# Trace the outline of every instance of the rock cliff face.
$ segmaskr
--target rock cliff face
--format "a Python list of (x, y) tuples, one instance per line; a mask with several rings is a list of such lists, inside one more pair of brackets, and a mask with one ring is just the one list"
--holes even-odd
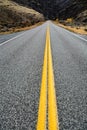
[[(66, 19), (71, 17), (72, 18), (77, 19), (78, 15), (80, 14), (80, 15), (84, 13), (81, 13), (85, 11), (86, 13), (87, 7), (87, 0), (12, 0), (15, 1), (21, 4), (32, 8), (36, 10), (41, 13), (43, 13), (46, 19), (55, 19), (57, 18), (62, 19)], [(84, 15), (86, 15), (85, 22), (87, 22), (87, 14)]]

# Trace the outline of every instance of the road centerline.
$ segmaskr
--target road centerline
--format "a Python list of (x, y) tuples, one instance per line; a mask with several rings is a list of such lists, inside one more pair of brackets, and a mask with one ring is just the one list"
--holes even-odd
[[(53, 72), (52, 57), (51, 47), (50, 38), (50, 29), (48, 25), (47, 29), (46, 38), (46, 44), (44, 56), (44, 60), (42, 74), (41, 90), (40, 94), (39, 109), (38, 114), (37, 129), (38, 130), (46, 130), (46, 121), (48, 120), (48, 124), (47, 125), (48, 125), (47, 129), (48, 127), (48, 130), (59, 130), (58, 116), (57, 111), (56, 95), (54, 82), (54, 76)], [(48, 117), (45, 115), (47, 115), (46, 112), (48, 112)], [(48, 106), (48, 111), (47, 109)], [(47, 96), (48, 94), (48, 98)]]
[(46, 130), (46, 117), (47, 103), (47, 43), (45, 47), (44, 60), (42, 72), (42, 79), (41, 84), (40, 97), (39, 106), (38, 117), (37, 126), (37, 130)]
[(55, 89), (54, 76), (53, 71), (52, 56), (51, 48), (50, 35), (50, 30), (48, 27), (48, 36), (47, 34), (48, 41), (48, 45), (47, 43), (48, 47), (48, 129), (51, 130), (59, 130), (58, 116), (57, 111), (56, 95)]

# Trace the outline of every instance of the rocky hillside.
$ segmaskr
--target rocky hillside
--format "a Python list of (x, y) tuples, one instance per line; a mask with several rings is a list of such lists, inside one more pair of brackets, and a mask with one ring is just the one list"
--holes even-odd
[(78, 24), (82, 23), (86, 25), (87, 25), (87, 0), (0, 0), (0, 31), (4, 32), (18, 27), (19, 28), (32, 25), (40, 21), (44, 21), (44, 16), (46, 20), (49, 19), (56, 20), (54, 19), (66, 20), (68, 18), (74, 19)]
[[(40, 12), (41, 13), (43, 13), (46, 19), (55, 19), (57, 18), (62, 19), (73, 18), (77, 20), (79, 20), (83, 19), (82, 23), (83, 22), (87, 22), (87, 0), (12, 0), (15, 1), (21, 4), (32, 8)], [(84, 14), (85, 12), (85, 19), (84, 17), (83, 13)]]
[(27, 8), (16, 3), (10, 0), (0, 0), (0, 31), (3, 32), (10, 31), (8, 30), (14, 29), (18, 27), (19, 28), (32, 25), (38, 22), (43, 21), (44, 21), (44, 19), (43, 15), (32, 9)]

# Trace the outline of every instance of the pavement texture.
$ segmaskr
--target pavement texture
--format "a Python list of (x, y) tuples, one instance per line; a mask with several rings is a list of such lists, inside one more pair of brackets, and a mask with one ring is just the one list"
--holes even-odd
[(34, 130), (36, 126), (38, 106), (39, 100), (40, 86), (41, 82), (41, 78), (44, 50), (45, 45), (46, 25), (43, 25), (39, 27), (30, 31), (28, 31), (22, 36), (5, 44), (1, 46), (0, 47), (0, 130)]
[(24, 31), (21, 31), (23, 32), (19, 32), (10, 34), (3, 34), (5, 35), (1, 34), (0, 35), (0, 44), (12, 38), (17, 36), (18, 35), (22, 34)]
[(87, 130), (87, 42), (80, 39), (67, 32), (65, 29), (58, 27), (52, 24), (50, 25), (51, 31), (51, 40), (53, 56), (54, 69), (55, 77), (55, 85), (56, 89), (57, 103), (59, 116), (60, 130)]
[[(42, 71), (44, 52), (45, 44), (46, 40), (46, 36), (47, 22), (45, 24), (28, 31), (23, 32), (24, 34), (0, 46), (0, 130), (36, 130), (36, 126), (38, 113), (38, 109), (40, 94), (40, 90)], [(58, 112), (59, 120), (59, 124), (60, 130), (87, 130), (87, 41), (83, 40), (62, 28), (57, 26), (50, 22), (49, 23), (50, 27), (51, 41), (52, 55), (53, 59), (53, 63), (55, 82), (56, 93)], [(4, 36), (2, 36), (3, 42), (5, 41)], [(16, 36), (20, 34), (16, 34)], [(84, 38), (86, 39), (86, 35)], [(2, 42), (1, 39), (0, 43)]]
[(87, 35), (78, 35), (81, 37), (87, 40)]

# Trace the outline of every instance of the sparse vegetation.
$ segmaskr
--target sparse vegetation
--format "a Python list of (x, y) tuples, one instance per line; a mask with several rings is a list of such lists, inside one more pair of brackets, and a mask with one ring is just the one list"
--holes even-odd
[(69, 30), (76, 33), (81, 34), (87, 35), (87, 25), (84, 25), (75, 21), (71, 22), (71, 19), (69, 24), (69, 21), (67, 24), (66, 20), (61, 20), (63, 21), (59, 20), (61, 21), (56, 22), (58, 21), (54, 21), (55, 25), (56, 23), (57, 25)]
[(84, 30), (87, 32), (87, 25)]
[[(45, 0), (47, 1), (39, 0), (0, 0), (0, 29), (3, 33), (4, 32), (11, 30), (15, 31), (15, 28), (25, 28), (25, 27), (33, 25), (39, 22), (45, 21), (44, 20), (44, 16), (46, 20), (50, 19), (54, 20), (58, 23), (60, 23), (72, 29), (80, 30), (82, 27), (84, 31), (87, 32), (86, 30), (87, 30), (85, 26), (87, 25), (87, 0), (53, 0)], [(37, 12), (38, 11), (42, 13), (43, 13), (43, 15)], [(35, 10), (33, 10), (34, 8)], [(35, 11), (36, 9), (37, 11)], [(15, 3), (16, 2), (18, 3)], [(27, 7), (24, 7), (25, 6)]]
[(65, 22), (68, 23), (73, 23), (73, 18), (67, 18)]
[(56, 22), (59, 23), (59, 19), (57, 17)]
[(1, 32), (14, 31), (18, 28), (22, 28), (30, 26), (42, 21), (44, 21), (44, 19), (43, 15), (32, 9), (27, 8), (19, 5), (16, 3), (9, 0), (0, 0), (0, 30)]

